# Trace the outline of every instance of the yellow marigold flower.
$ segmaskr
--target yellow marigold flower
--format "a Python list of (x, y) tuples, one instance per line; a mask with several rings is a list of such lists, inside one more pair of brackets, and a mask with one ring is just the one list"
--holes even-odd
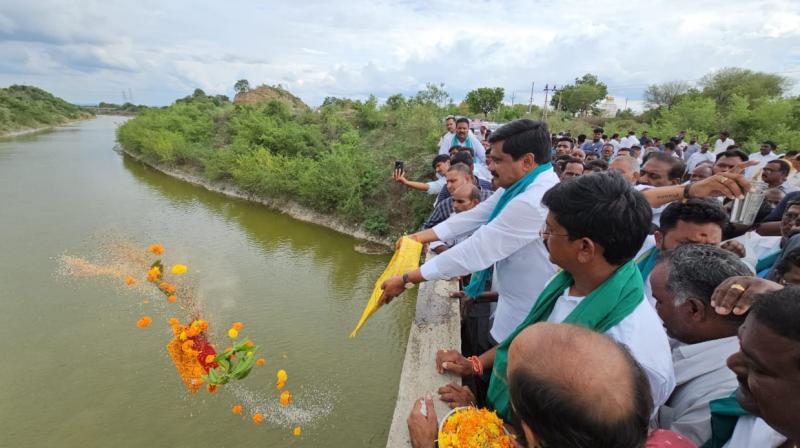
[(241, 414), (242, 410), (242, 406), (240, 405), (234, 405), (232, 408), (232, 412), (235, 414)]
[(278, 380), (276, 383), (276, 389), (281, 390), (285, 385), (285, 381)]
[(149, 246), (148, 251), (152, 253), (157, 255), (161, 255), (164, 251), (164, 247), (160, 244), (153, 244)]
[(173, 303), (177, 301), (177, 297), (174, 295), (169, 295), (167, 298), (168, 302)]
[(238, 332), (236, 329), (232, 328), (228, 330), (228, 336), (233, 339), (236, 339), (238, 336)]
[(288, 378), (288, 376), (285, 370), (281, 369), (277, 372), (277, 380), (285, 382)]
[(186, 341), (188, 338), (188, 336), (186, 332), (185, 331), (181, 331), (180, 336), (179, 334), (179, 339), (182, 341)]
[(181, 264), (177, 264), (172, 267), (171, 272), (172, 274), (177, 275), (182, 275), (186, 273), (188, 269), (186, 265)]
[(137, 327), (142, 329), (145, 328), (151, 324), (152, 320), (152, 318), (148, 316), (143, 316), (142, 318), (137, 321)]
[(264, 418), (262, 413), (255, 413), (257, 414), (253, 415), (252, 419), (255, 424), (261, 424)]
[(232, 328), (238, 331), (241, 331), (242, 327), (243, 329), (243, 324), (240, 322), (235, 322), (232, 324)]
[(266, 362), (264, 358), (261, 358), (257, 359), (255, 364), (258, 366), (262, 366), (265, 365)]
[(284, 407), (288, 405), (292, 398), (292, 393), (287, 390), (281, 393), (279, 400), (280, 405)]
[(251, 357), (253, 356), (253, 352), (251, 351), (250, 351), (246, 353), (246, 357), (250, 358)]
[(302, 433), (301, 427), (300, 426), (296, 426), (293, 430), (293, 435), (299, 437)]
[(137, 282), (135, 278), (131, 276), (127, 276), (125, 280), (126, 284), (128, 285), (132, 285)]
[(215, 355), (210, 354), (205, 357), (205, 363), (208, 364), (212, 363), (216, 357)]

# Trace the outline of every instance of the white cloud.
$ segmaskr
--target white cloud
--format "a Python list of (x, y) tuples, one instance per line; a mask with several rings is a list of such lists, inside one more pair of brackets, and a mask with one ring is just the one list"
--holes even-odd
[(692, 81), (717, 68), (736, 66), (779, 73), (800, 80), (800, 2), (792, 0), (726, 2), (722, 1), (661, 0), (644, 4), (606, 0), (546, 2), (521, 0), (473, 2), (449, 0), (422, 2), (357, 1), (337, 2), (239, 2), (233, 3), (88, 0), (19, 2), (0, 0), (0, 84), (33, 83), (75, 102), (121, 101), (121, 91), (131, 89), (137, 102), (165, 105), (199, 87), (211, 94), (232, 94), (233, 82), (244, 77), (252, 83), (282, 84), (314, 106), (328, 96), (367, 97), (371, 92), (382, 98), (397, 92), (413, 94), (428, 82), (444, 82), (449, 93), (459, 100), (469, 90), (481, 86), (501, 86), (519, 102), (527, 102), (531, 81), (536, 80), (535, 103), (542, 104), (544, 84), (562, 85), (585, 73), (597, 73), (620, 103), (637, 104), (646, 85), (676, 79)]

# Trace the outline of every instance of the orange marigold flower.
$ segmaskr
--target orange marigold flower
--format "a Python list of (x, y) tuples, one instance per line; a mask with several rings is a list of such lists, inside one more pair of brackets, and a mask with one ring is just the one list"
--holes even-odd
[(137, 282), (135, 278), (131, 276), (127, 276), (125, 280), (126, 284), (128, 285), (132, 285)]
[(299, 437), (302, 433), (301, 427), (300, 426), (296, 426), (293, 430), (293, 435)]
[(235, 414), (241, 414), (242, 410), (242, 406), (240, 405), (234, 405), (232, 408), (232, 412)]
[(158, 288), (162, 290), (166, 290), (166, 289), (169, 285), (169, 283), (163, 281), (159, 283)]
[(232, 328), (228, 330), (228, 336), (233, 339), (236, 339), (238, 336), (238, 332), (236, 329)]
[(165, 288), (165, 292), (169, 293), (167, 294), (171, 294), (175, 293), (176, 289), (176, 287), (175, 286), (170, 284)]
[(204, 320), (198, 320), (198, 322), (200, 325), (201, 330), (205, 331), (208, 330), (208, 323)]
[(280, 405), (284, 407), (288, 405), (292, 398), (292, 395), (290, 391), (286, 390), (281, 393), (279, 400), (280, 404)]
[(168, 320), (168, 324), (171, 326), (180, 325), (180, 323), (178, 319), (173, 317)]
[(255, 364), (258, 366), (262, 366), (265, 365), (266, 362), (264, 358), (261, 358), (257, 359)]
[(249, 340), (245, 342), (244, 346), (248, 348), (252, 348), (254, 345), (255, 344), (251, 341)]
[(191, 327), (186, 332), (188, 338), (193, 338), (199, 335), (200, 334), (200, 330), (199, 328)]
[(145, 328), (151, 324), (152, 322), (152, 318), (148, 316), (143, 316), (142, 318), (137, 321), (137, 327), (140, 328)]
[(177, 297), (174, 295), (169, 295), (167, 298), (168, 302), (173, 303), (177, 301)]
[(232, 328), (238, 331), (239, 331), (243, 328), (243, 324), (240, 322), (235, 322), (232, 324)]
[(186, 340), (182, 345), (182, 349), (184, 352), (188, 352), (192, 351), (193, 345), (194, 345), (194, 341), (192, 340)]
[(210, 394), (214, 394), (215, 393), (217, 389), (217, 385), (215, 384), (207, 384), (207, 389)]
[(216, 357), (215, 355), (210, 354), (205, 357), (205, 363), (208, 364), (212, 363)]
[(255, 424), (259, 424), (263, 422), (264, 417), (262, 413), (255, 413), (257, 414), (253, 415), (252, 419)]
[(148, 270), (147, 279), (150, 282), (154, 282), (158, 281), (159, 277), (161, 276), (161, 272), (157, 265)]
[(186, 265), (178, 264), (177, 264), (172, 267), (171, 272), (172, 274), (177, 275), (182, 275), (186, 273), (188, 269)]
[(153, 244), (149, 246), (148, 251), (152, 253), (157, 255), (161, 255), (164, 251), (164, 247), (160, 244)]

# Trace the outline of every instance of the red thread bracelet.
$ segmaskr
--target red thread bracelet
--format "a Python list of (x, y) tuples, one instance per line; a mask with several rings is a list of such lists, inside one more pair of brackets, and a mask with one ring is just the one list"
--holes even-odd
[(471, 363), (472, 365), (474, 375), (475, 374), (478, 376), (483, 376), (483, 366), (478, 356), (469, 356), (471, 357), (467, 358)]

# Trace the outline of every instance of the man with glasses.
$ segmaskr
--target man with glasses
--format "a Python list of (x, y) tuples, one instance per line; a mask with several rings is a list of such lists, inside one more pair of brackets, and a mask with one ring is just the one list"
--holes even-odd
[[(550, 260), (562, 269), (543, 289), (526, 318), (500, 345), (476, 358), (468, 359), (453, 351), (440, 351), (437, 355), (437, 366), (440, 372), (447, 370), (462, 376), (471, 376), (493, 369), (486, 403), (506, 421), (514, 421), (509, 401), (507, 361), (509, 347), (520, 332), (538, 322), (568, 323), (580, 325), (606, 335), (628, 347), (648, 378), (651, 396), (656, 407), (664, 403), (674, 388), (675, 382), (668, 339), (655, 310), (645, 299), (642, 278), (633, 259), (648, 234), (652, 212), (645, 198), (616, 173), (596, 173), (556, 185), (543, 195), (542, 202), (549, 210), (540, 234), (548, 251)], [(449, 395), (442, 398), (454, 405), (460, 405), (471, 397)]]

